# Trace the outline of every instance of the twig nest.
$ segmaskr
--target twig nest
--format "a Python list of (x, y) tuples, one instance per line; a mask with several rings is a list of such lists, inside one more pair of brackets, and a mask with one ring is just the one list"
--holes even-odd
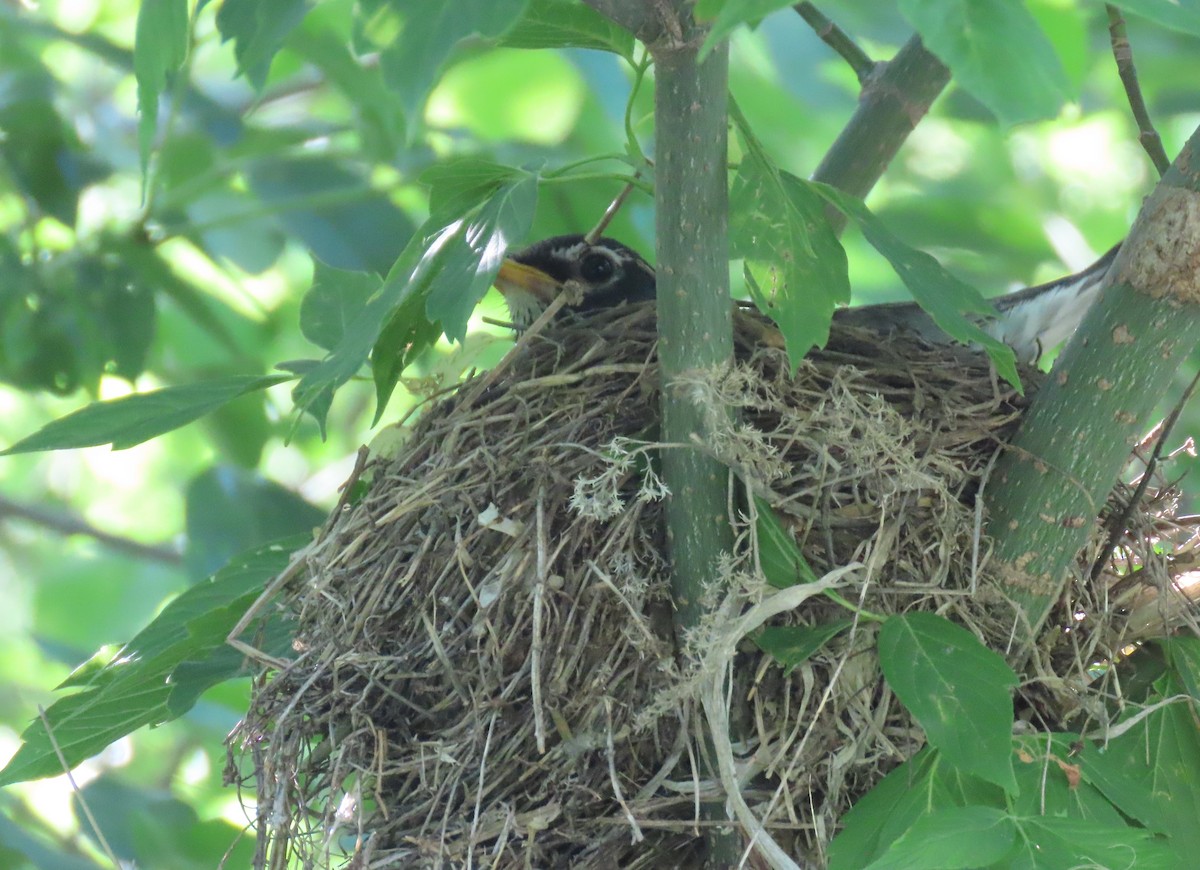
[[(686, 867), (697, 853), (697, 803), (722, 798), (720, 785), (706, 778), (701, 723), (720, 649), (737, 658), (734, 696), (745, 805), (779, 846), (801, 861), (822, 854), (852, 800), (920, 746), (922, 737), (882, 681), (866, 624), (836, 637), (788, 675), (745, 640), (741, 619), (765, 598), (754, 549), (752, 505), (763, 499), (784, 520), (818, 575), (855, 563), (841, 594), (882, 613), (920, 608), (949, 613), (1003, 650), (1013, 613), (986, 580), (988, 549), (975, 499), (989, 462), (1015, 429), (1026, 401), (995, 376), (982, 354), (836, 328), (827, 348), (802, 363), (796, 374), (760, 319), (738, 316), (738, 365), (687, 380), (694, 401), (736, 408), (735, 418), (700, 446), (657, 445), (660, 392), (652, 308), (633, 305), (527, 335), (500, 378), (468, 380), (454, 396), (427, 407), (400, 455), (370, 461), (365, 494), (338, 510), (301, 559), (278, 605), (296, 624), (296, 658), (257, 683), (251, 712), (234, 737), (253, 749), (260, 827), (269, 840), (260, 867), (289, 855), (318, 866)], [(729, 582), (713, 618), (678, 653), (673, 634), (657, 450), (705, 448), (728, 463), (738, 549), (722, 568)], [(811, 589), (773, 621), (814, 626), (853, 615)], [(1056, 663), (1075, 691), (1089, 662), (1076, 656)], [(1063, 714), (1050, 697), (1043, 719)]]

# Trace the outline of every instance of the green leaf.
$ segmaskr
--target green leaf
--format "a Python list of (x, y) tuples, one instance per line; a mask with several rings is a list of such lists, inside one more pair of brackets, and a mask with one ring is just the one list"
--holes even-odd
[(756, 496), (756, 530), (760, 567), (768, 583), (777, 588), (785, 588), (801, 583), (813, 583), (818, 579), (789, 532), (766, 501)]
[(128, 448), (185, 425), (240, 396), (285, 382), (290, 376), (272, 375), (268, 376), (236, 376), (189, 385), (167, 388), (94, 403), (48, 424), (0, 454), (5, 455), (111, 444), (117, 450)]
[(237, 376), (190, 385), (167, 388), (94, 403), (46, 425), (35, 433), (0, 453), (5, 455), (111, 444), (115, 450), (125, 449), (187, 424), (240, 396), (285, 382), (289, 376), (274, 375), (270, 376)]
[[(1200, 828), (1195, 822), (1200, 816), (1200, 736), (1197, 732), (1193, 704), (1186, 703), (1169, 703), (1131, 725), (1129, 729), (1101, 747), (1088, 743), (1078, 757), (1084, 779), (1093, 784), (1123, 813), (1153, 831), (1169, 835), (1177, 850), (1184, 855), (1200, 855)], [(1157, 693), (1146, 700), (1149, 704), (1186, 692), (1185, 685), (1169, 671), (1156, 684)], [(1138, 712), (1130, 709), (1130, 717)]]
[(141, 169), (144, 177), (146, 173), (156, 127), (159, 98), (171, 76), (182, 67), (187, 54), (189, 17), (187, 0), (142, 0), (137, 19), (134, 55), (134, 70), (138, 86), (139, 142)]
[(892, 844), (885, 854), (867, 866), (869, 870), (953, 870), (987, 867), (999, 860), (1009, 851), (1015, 839), (1015, 824), (1005, 811), (989, 807), (953, 807), (930, 813), (916, 820), (912, 826)]
[(530, 0), (524, 13), (517, 23), (500, 38), (499, 45), (512, 48), (531, 49), (580, 48), (609, 51), (628, 59), (632, 57), (634, 41), (633, 35), (604, 16), (577, 0)]
[(860, 870), (883, 851), (924, 813), (941, 805), (930, 797), (934, 783), (933, 774), (937, 769), (938, 753), (927, 747), (892, 771), (856, 802), (841, 820), (842, 828), (829, 845), (828, 870)]
[(977, 291), (948, 272), (932, 257), (903, 243), (857, 198), (824, 184), (812, 183), (813, 189), (858, 224), (868, 242), (887, 259), (919, 305), (947, 335), (961, 342), (978, 344), (985, 349), (1001, 376), (1020, 391), (1021, 387), (1012, 349), (986, 333), (968, 315), (995, 316), (995, 309)]
[(234, 39), (234, 51), (238, 66), (238, 74), (246, 76), (256, 90), (262, 90), (272, 60), (289, 34), (303, 19), (309, 8), (309, 0), (223, 0), (215, 20), (223, 42)]
[(716, 43), (725, 38), (739, 25), (758, 21), (770, 13), (793, 4), (792, 0), (699, 0), (695, 5), (694, 13), (696, 20), (702, 23), (711, 22), (710, 30), (701, 48), (700, 57), (704, 58)]
[(419, 181), (429, 187), (429, 206), (431, 217), (443, 224), (447, 224), (476, 208), (505, 184), (513, 184), (526, 176), (526, 171), (480, 158), (467, 157), (448, 160), (429, 167), (419, 177)]
[(878, 646), (880, 663), (888, 684), (924, 729), (931, 745), (937, 748), (947, 760), (958, 767), (1014, 793), (1011, 690), (1019, 681), (1000, 655), (984, 647), (972, 633), (935, 614), (916, 612), (887, 619), (879, 635)]
[(809, 627), (805, 626), (768, 626), (750, 637), (762, 651), (768, 653), (785, 666), (785, 676), (810, 657), (830, 640), (853, 625), (853, 620), (843, 619), (832, 622)]
[[(295, 547), (309, 539), (303, 538), (273, 544), (239, 558), (210, 579), (191, 588), (166, 606), (153, 622), (124, 647), (103, 670), (90, 672), (86, 685), (69, 680), (62, 686), (83, 685), (81, 691), (55, 702), (45, 713), (55, 740), (71, 768), (141, 726), (160, 724), (180, 714), (168, 709), (175, 671), (183, 662), (202, 661), (225, 647), (225, 638), (271, 578), (285, 568)], [(61, 773), (61, 766), (41, 719), (31, 724), (22, 735), (22, 745), (0, 774), (0, 786)]]
[[(504, 183), (468, 184), (456, 180), (449, 193), (438, 189), (445, 176), (435, 175), (432, 198), (439, 205), (421, 230), (415, 234), (380, 287), (346, 328), (342, 340), (321, 363), (306, 373), (292, 394), (298, 408), (312, 413), (323, 428), (325, 412), (334, 392), (359, 370), (378, 341), (385, 325), (403, 335), (423, 337), (437, 334), (431, 324), (439, 323), (448, 336), (462, 338), (470, 312), (490, 285), (506, 250), (528, 232), (536, 200), (537, 178), (534, 174), (509, 170)], [(380, 386), (385, 381), (376, 370), (377, 393), (385, 398), (391, 391)], [(393, 357), (378, 363), (398, 375)], [(483, 198), (466, 207), (471, 198), (466, 190)], [(402, 315), (406, 319), (398, 325), (393, 320)], [(448, 213), (450, 205), (456, 206), (453, 214)]]
[(826, 341), (835, 306), (851, 300), (846, 255), (825, 215), (824, 202), (809, 183), (779, 169), (755, 137), (740, 110), (731, 102), (729, 110), (747, 150), (734, 178), (730, 199), (730, 225), (731, 255), (743, 259), (747, 285), (759, 310), (776, 322), (783, 333), (793, 374), (809, 349)]
[(362, 311), (371, 295), (378, 290), (381, 282), (374, 275), (333, 269), (318, 261), (315, 265), (312, 285), (302, 300), (300, 311), (300, 328), (305, 338), (328, 351), (340, 344), (350, 323)]
[(987, 106), (1005, 126), (1055, 116), (1071, 94), (1067, 77), (1052, 45), (1034, 18), (1019, 0), (899, 0), (900, 11), (920, 34), (926, 47), (949, 67), (956, 82)]
[(1194, 2), (1175, 0), (1117, 0), (1114, 5), (1124, 10), (1135, 14), (1161, 25), (1184, 33), (1200, 36), (1200, 7)]
[(1185, 855), (1168, 842), (1154, 838), (1153, 832), (1126, 824), (1105, 824), (1079, 819), (1057, 818), (1044, 813), (1015, 820), (1019, 835), (1016, 840), (1016, 847), (1002, 866), (1016, 870), (1039, 870), (1043, 868), (1127, 867), (1139, 870), (1173, 870), (1192, 865)]
[(406, 116), (410, 119), (409, 130), (414, 130), (428, 94), (438, 79), (456, 46), (466, 38), (475, 35), (485, 38), (498, 37), (515, 24), (522, 15), (528, 0), (457, 0), (453, 3), (433, 2), (426, 0), (392, 0), (391, 6), (400, 11), (404, 18), (404, 25), (398, 37), (381, 51), (380, 60), (385, 79), (398, 94)]
[(373, 380), (376, 390), (376, 411), (372, 425), (378, 423), (403, 372), (416, 358), (442, 334), (440, 326), (429, 321), (425, 312), (425, 300), (418, 294), (409, 297), (395, 310), (371, 351), (371, 363)]

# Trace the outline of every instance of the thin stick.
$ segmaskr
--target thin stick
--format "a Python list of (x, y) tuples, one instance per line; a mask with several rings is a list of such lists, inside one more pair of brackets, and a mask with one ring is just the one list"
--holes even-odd
[(1139, 133), (1138, 139), (1161, 177), (1169, 169), (1171, 162), (1165, 151), (1160, 137), (1153, 124), (1141, 90), (1124, 19), (1120, 9), (1111, 4), (1106, 4), (1112, 52), (1134, 119), (1138, 125)]
[(876, 69), (878, 64), (842, 30), (810, 2), (799, 2), (792, 7), (811, 28), (817, 36), (846, 61), (856, 74), (860, 84), (864, 84)]
[(1166, 442), (1179, 418), (1183, 409), (1190, 400), (1200, 382), (1200, 372), (1192, 380), (1166, 419), (1161, 426), (1153, 451), (1137, 487), (1120, 513), (1110, 518), (1109, 525), (1109, 534), (1102, 552), (1093, 564), (1090, 578), (1093, 582), (1098, 578), (1116, 546), (1119, 539), (1126, 529), (1131, 516), (1144, 495), (1164, 449)]
[(38, 715), (46, 731), (50, 743), (85, 816), (92, 828), (102, 849), (114, 867), (119, 869), (123, 866), (113, 852), (72, 774), (70, 766), (67, 762), (58, 742), (55, 737), (43, 707), (38, 705)]
[(488, 371), (480, 380), (478, 384), (464, 403), (463, 408), (471, 407), (498, 379), (525, 344), (545, 326), (567, 302), (569, 293), (560, 293), (550, 303), (537, 319), (526, 329), (513, 347), (498, 364)]
[(543, 599), (548, 583), (549, 560), (548, 553), (549, 548), (544, 503), (545, 493), (543, 487), (539, 487), (536, 504), (536, 544), (537, 550), (536, 565), (537, 579), (533, 589), (532, 632), (530, 665), (531, 669), (531, 701), (533, 708), (536, 746), (540, 755), (546, 754), (545, 724), (542, 702), (541, 661), (543, 644), (542, 629), (544, 604)]
[(634, 173), (633, 178), (612, 201), (595, 227), (585, 236), (585, 240), (589, 245), (594, 244), (603, 233), (623, 205), (630, 193), (635, 189), (635, 180), (641, 177), (641, 169)]

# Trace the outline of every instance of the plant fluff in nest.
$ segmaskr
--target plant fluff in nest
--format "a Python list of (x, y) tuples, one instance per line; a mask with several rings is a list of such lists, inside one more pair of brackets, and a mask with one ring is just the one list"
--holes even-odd
[[(925, 608), (950, 616), (1002, 652), (1014, 615), (986, 573), (989, 553), (977, 497), (990, 461), (1016, 428), (1025, 400), (996, 378), (983, 354), (841, 329), (795, 373), (757, 318), (739, 314), (737, 365), (687, 385), (695, 400), (736, 410), (703, 447), (730, 466), (730, 502), (739, 545), (721, 569), (727, 582), (708, 623), (677, 644), (673, 634), (664, 545), (664, 486), (656, 472), (658, 450), (698, 448), (657, 444), (660, 391), (651, 307), (627, 306), (525, 335), (500, 377), (468, 379), (453, 396), (428, 407), (396, 456), (371, 458), (357, 487), (307, 549), (298, 554), (272, 606), (293, 621), (295, 657), (263, 671), (249, 714), (230, 740), (253, 758), (262, 866), (445, 867), (676, 867), (694, 863), (700, 803), (723, 800), (721, 785), (705, 775), (703, 721), (720, 726), (702, 699), (734, 665), (734, 709), (743, 710), (740, 801), (776, 843), (800, 861), (819, 860), (852, 801), (922, 745), (922, 736), (879, 675), (872, 624), (862, 622), (832, 639), (788, 674), (746, 640), (744, 616), (771, 598), (756, 567), (754, 504), (770, 503), (819, 575), (855, 564), (839, 577), (841, 595), (882, 614)], [(1087, 668), (1128, 642), (1109, 592), (1115, 573), (1095, 584), (1076, 582), (1045, 631), (1038, 696), (1017, 698), (1044, 723), (1067, 723), (1092, 679)], [(1113, 559), (1149, 567), (1175, 501), (1170, 488), (1152, 486)], [(772, 624), (821, 625), (853, 615), (827, 597), (806, 592), (772, 617)], [(1060, 626), (1075, 618), (1068, 646)], [(1122, 590), (1127, 603), (1145, 589)]]

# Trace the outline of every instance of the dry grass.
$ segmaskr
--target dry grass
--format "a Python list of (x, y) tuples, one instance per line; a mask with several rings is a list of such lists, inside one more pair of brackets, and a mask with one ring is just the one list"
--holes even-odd
[[(796, 860), (819, 862), (841, 815), (862, 793), (923, 744), (921, 734), (883, 682), (874, 653), (875, 622), (857, 621), (788, 675), (743, 638), (760, 623), (818, 626), (855, 614), (820, 592), (827, 589), (876, 614), (932, 609), (964, 624), (995, 649), (1004, 652), (1014, 615), (987, 575), (988, 550), (976, 497), (991, 460), (1016, 428), (1025, 401), (994, 376), (982, 355), (841, 329), (791, 377), (783, 351), (762, 344), (763, 328), (753, 317), (739, 317), (739, 366), (692, 382), (697, 400), (734, 406), (739, 418), (703, 445), (731, 466), (731, 506), (740, 547), (723, 568), (729, 591), (713, 598), (717, 614), (676, 652), (666, 580), (661, 485), (654, 468), (657, 433), (659, 393), (652, 312), (641, 305), (528, 335), (502, 375), (486, 385), (470, 380), (453, 397), (427, 407), (399, 455), (368, 464), (366, 494), (342, 507), (298, 560), (280, 595), (270, 603), (296, 622), (296, 657), (282, 667), (263, 669), (249, 714), (230, 742), (253, 763), (263, 866), (284, 867), (289, 856), (311, 867), (671, 867), (694, 862), (698, 803), (722, 794), (699, 756), (713, 750), (739, 777), (741, 830), (761, 829)], [(1141, 566), (1136, 584), (1110, 570), (1097, 583), (1074, 583), (1028, 667), (1018, 706), (1041, 727), (1065, 727), (1086, 703), (1114, 690), (1088, 668), (1117, 656), (1132, 626), (1161, 635), (1170, 581), (1166, 556), (1151, 556), (1153, 543), (1190, 540), (1191, 530), (1171, 524), (1174, 491), (1154, 485), (1114, 556), (1118, 572)], [(749, 493), (763, 499), (783, 518), (823, 583), (778, 593), (761, 582)], [(728, 709), (722, 687), (732, 664), (739, 745), (698, 741), (704, 722), (721, 726)], [(1141, 602), (1137, 621), (1123, 618), (1117, 596)]]

